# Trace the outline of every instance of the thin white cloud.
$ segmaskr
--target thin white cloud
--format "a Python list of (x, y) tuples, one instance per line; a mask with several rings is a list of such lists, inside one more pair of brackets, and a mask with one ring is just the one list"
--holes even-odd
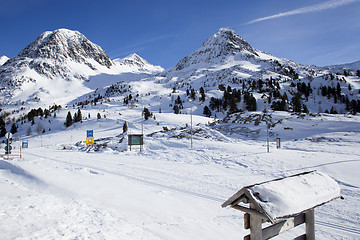
[(137, 51), (145, 49), (145, 45), (162, 40), (164, 39), (178, 36), (178, 34), (166, 34), (164, 35), (159, 36), (149, 39), (148, 39), (134, 43), (127, 45), (121, 47), (114, 50), (110, 52), (111, 56), (115, 56), (124, 55), (124, 53), (132, 53), (134, 52), (130, 52), (134, 50), (134, 47)]
[(333, 0), (329, 1), (306, 7), (300, 8), (290, 11), (269, 16), (255, 19), (245, 24), (249, 25), (247, 24), (252, 24), (258, 22), (264, 21), (272, 19), (284, 17), (293, 15), (310, 13), (323, 11), (329, 9), (333, 9), (339, 7), (357, 2), (359, 2), (359, 0)]

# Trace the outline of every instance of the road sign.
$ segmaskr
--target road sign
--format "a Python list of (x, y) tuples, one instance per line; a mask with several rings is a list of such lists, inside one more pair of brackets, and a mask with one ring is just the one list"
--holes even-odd
[(94, 138), (93, 137), (89, 137), (87, 138), (86, 139), (86, 146), (90, 145), (94, 145)]
[(5, 138), (7, 139), (11, 139), (12, 138), (12, 134), (13, 133), (9, 132), (5, 134)]
[(87, 138), (93, 137), (93, 130), (87, 130)]
[(28, 141), (23, 141), (22, 144), (22, 148), (28, 148)]

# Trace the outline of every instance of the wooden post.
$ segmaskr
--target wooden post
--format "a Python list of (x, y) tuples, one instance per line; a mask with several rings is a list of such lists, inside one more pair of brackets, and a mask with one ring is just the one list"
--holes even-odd
[(306, 233), (306, 239), (309, 240), (315, 240), (315, 224), (314, 209), (309, 209), (305, 214)]
[[(250, 239), (253, 240), (262, 240), (262, 218), (254, 214), (250, 214)], [(255, 206), (251, 203), (250, 202), (250, 207), (251, 209), (255, 209)]]

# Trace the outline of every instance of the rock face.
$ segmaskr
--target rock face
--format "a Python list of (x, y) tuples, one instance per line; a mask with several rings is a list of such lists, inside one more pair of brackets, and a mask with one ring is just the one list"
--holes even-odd
[(211, 36), (204, 42), (200, 48), (190, 55), (182, 59), (175, 67), (176, 70), (180, 70), (189, 66), (195, 64), (202, 62), (209, 63), (215, 62), (219, 62), (227, 56), (234, 55), (241, 53), (247, 55), (251, 55), (258, 56), (257, 52), (242, 38), (231, 29), (227, 28), (220, 28), (218, 32)]
[(70, 60), (78, 63), (82, 63), (92, 65), (88, 62), (91, 60), (94, 60), (101, 65), (105, 66), (109, 68), (112, 64), (112, 62), (107, 55), (103, 49), (97, 45), (91, 42), (83, 35), (77, 31), (73, 31), (65, 29), (60, 29), (58, 30), (45, 32), (38, 37), (34, 42), (29, 45), (22, 51), (20, 53), (18, 57), (23, 57), (36, 59), (37, 58), (52, 59), (57, 61), (61, 63), (67, 61), (65, 60)]
[[(105, 84), (112, 84), (108, 81), (103, 82), (101, 78), (96, 80), (90, 80), (90, 76), (105, 74), (112, 75), (119, 75), (123, 73), (138, 74), (153, 74), (165, 70), (161, 67), (152, 65), (136, 54), (132, 54), (122, 59), (111, 60), (102, 48), (88, 40), (84, 35), (79, 32), (66, 29), (60, 29), (53, 31), (48, 31), (43, 33), (16, 56), (10, 59), (1, 56), (0, 73), (0, 105), (7, 104), (27, 102), (37, 102), (42, 101), (44, 105), (48, 101), (59, 103), (65, 103), (91, 91), (93, 86), (101, 87)], [(89, 81), (100, 81), (96, 83), (88, 84)]]
[(18, 87), (27, 82), (36, 82), (38, 75), (51, 79), (60, 77), (69, 80), (74, 79), (84, 79), (89, 71), (95, 71), (101, 68), (110, 68), (113, 64), (112, 60), (108, 57), (106, 53), (102, 48), (88, 40), (85, 36), (78, 32), (65, 29), (59, 29), (59, 30), (43, 32), (35, 41), (30, 44), (15, 57), (10, 59), (0, 67), (0, 78), (2, 85), (10, 87)]

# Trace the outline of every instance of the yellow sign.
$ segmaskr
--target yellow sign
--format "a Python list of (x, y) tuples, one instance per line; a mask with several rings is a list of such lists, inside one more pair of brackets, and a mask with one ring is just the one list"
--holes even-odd
[(87, 138), (86, 139), (86, 143), (87, 147), (89, 145), (94, 145), (94, 137), (89, 137)]

